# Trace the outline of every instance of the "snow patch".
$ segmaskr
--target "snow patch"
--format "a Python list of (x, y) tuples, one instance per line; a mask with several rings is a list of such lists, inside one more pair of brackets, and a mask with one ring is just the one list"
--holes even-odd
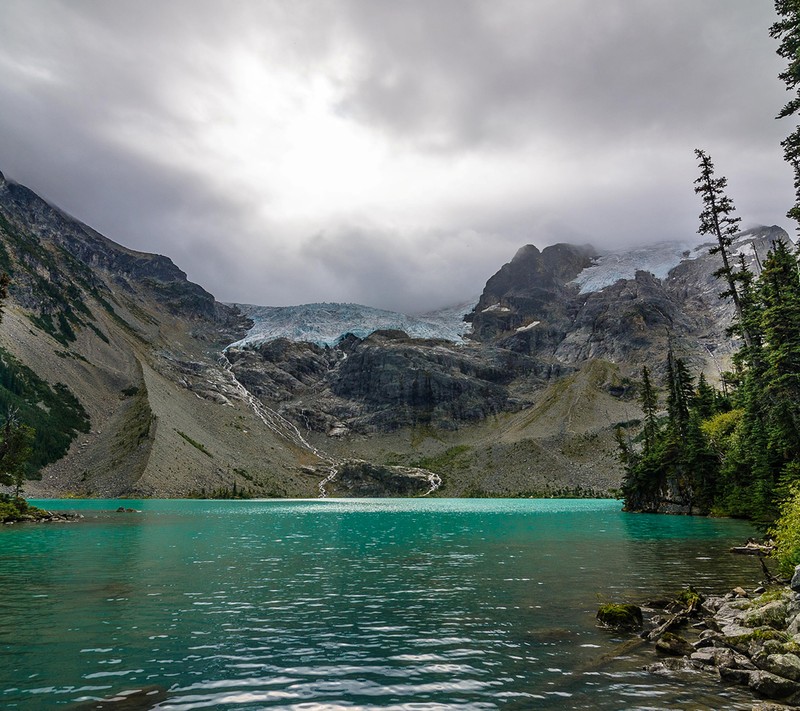
[(516, 328), (516, 332), (525, 332), (533, 329), (533, 328), (541, 323), (541, 321), (534, 321), (526, 325)]

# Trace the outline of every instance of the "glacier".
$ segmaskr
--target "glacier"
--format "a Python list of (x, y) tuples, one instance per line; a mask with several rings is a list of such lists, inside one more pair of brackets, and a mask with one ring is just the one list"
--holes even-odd
[(633, 279), (638, 270), (649, 272), (659, 279), (666, 278), (670, 270), (686, 259), (694, 259), (707, 253), (709, 243), (698, 244), (697, 240), (664, 242), (621, 250), (602, 252), (596, 257), (593, 265), (582, 270), (571, 283), (578, 285), (582, 294), (600, 291), (622, 279)]
[(477, 301), (477, 297), (473, 300), (422, 314), (405, 314), (352, 303), (314, 303), (291, 306), (263, 306), (236, 303), (232, 304), (255, 323), (243, 339), (227, 346), (236, 347), (256, 346), (261, 343), (278, 338), (299, 342), (310, 342), (322, 346), (333, 347), (349, 333), (363, 339), (377, 330), (400, 330), (415, 338), (438, 339), (460, 343), (469, 332), (471, 325), (464, 321), (464, 315), (472, 311)]

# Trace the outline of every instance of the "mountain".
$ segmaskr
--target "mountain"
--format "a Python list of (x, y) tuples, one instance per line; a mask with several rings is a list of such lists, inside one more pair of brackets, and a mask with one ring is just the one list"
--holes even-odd
[(302, 473), (298, 466), (318, 460), (278, 432), (265, 429), (260, 417), (219, 358), (223, 346), (242, 337), (252, 323), (236, 309), (219, 303), (164, 256), (136, 252), (120, 246), (0, 174), (0, 268), (10, 274), (12, 282), (0, 332), (0, 403), (20, 403), (48, 416), (37, 419), (39, 434), (57, 434), (58, 443), (39, 444), (60, 457), (43, 469), (41, 481), (28, 484), (28, 493), (118, 496), (182, 496), (235, 487), (273, 495), (315, 495), (317, 478)]
[[(230, 495), (243, 490), (259, 496), (376, 495), (537, 495), (559, 493), (607, 494), (620, 486), (621, 474), (613, 432), (640, 419), (636, 396), (641, 365), (647, 364), (659, 379), (668, 344), (697, 371), (716, 381), (735, 347), (725, 333), (733, 315), (730, 305), (718, 299), (717, 262), (704, 245), (676, 243), (607, 253), (585, 245), (525, 246), (487, 282), (477, 302), (440, 313), (410, 316), (349, 304), (266, 307), (221, 304), (165, 257), (133, 251), (118, 245), (0, 174), (0, 268), (12, 276), (11, 293), (0, 329), (0, 405), (19, 407), (20, 415), (37, 420), (42, 481), (29, 483), (29, 494), (140, 496)], [(776, 226), (742, 232), (734, 248), (752, 263), (786, 233)]]

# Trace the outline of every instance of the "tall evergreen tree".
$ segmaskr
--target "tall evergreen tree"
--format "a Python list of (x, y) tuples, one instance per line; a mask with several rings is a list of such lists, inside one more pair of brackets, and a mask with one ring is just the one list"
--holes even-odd
[(723, 265), (714, 273), (717, 278), (724, 277), (728, 288), (720, 294), (721, 298), (730, 297), (733, 301), (741, 334), (748, 348), (752, 347), (752, 339), (747, 327), (742, 301), (737, 286), (737, 280), (743, 278), (737, 272), (731, 262), (730, 248), (738, 231), (740, 218), (733, 215), (735, 207), (732, 201), (725, 193), (727, 178), (714, 176), (714, 166), (709, 156), (702, 150), (696, 148), (695, 153), (699, 161), (700, 176), (695, 182), (695, 192), (702, 196), (703, 208), (700, 217), (699, 234), (712, 236), (718, 243), (709, 250), (709, 254), (721, 254)]
[(715, 391), (708, 383), (703, 373), (700, 373), (698, 380), (697, 389), (694, 398), (694, 409), (699, 419), (702, 420), (710, 418), (715, 414), (717, 407), (717, 397)]
[(15, 487), (15, 497), (19, 498), (25, 476), (26, 464), (32, 452), (32, 444), (35, 433), (32, 428), (19, 422), (15, 411), (9, 411), (2, 427), (2, 438), (0, 442), (0, 485)]
[(785, 461), (800, 457), (800, 275), (798, 271), (798, 258), (791, 253), (784, 241), (778, 241), (768, 255), (760, 279), (760, 292), (763, 304), (762, 320), (764, 335), (764, 374), (763, 390), (768, 418), (770, 447)]
[(684, 361), (679, 358), (675, 358), (671, 348), (668, 352), (667, 365), (668, 395), (667, 400), (667, 408), (669, 428), (674, 438), (679, 441), (685, 437), (689, 421), (690, 409), (694, 395), (692, 378)]
[(652, 384), (648, 368), (645, 365), (642, 370), (642, 387), (639, 400), (644, 416), (644, 427), (643, 431), (644, 445), (644, 452), (646, 455), (653, 451), (658, 431), (657, 409), (658, 399), (658, 395), (657, 391)]
[[(787, 69), (778, 76), (786, 85), (787, 91), (794, 92), (794, 96), (788, 101), (778, 115), (778, 118), (785, 118), (800, 113), (800, 0), (775, 0), (775, 9), (780, 19), (774, 23), (770, 29), (770, 36), (781, 40), (776, 53), (788, 61)], [(786, 213), (788, 217), (798, 222), (798, 230), (800, 230), (800, 125), (781, 143), (784, 150), (784, 158), (794, 170), (795, 205)]]

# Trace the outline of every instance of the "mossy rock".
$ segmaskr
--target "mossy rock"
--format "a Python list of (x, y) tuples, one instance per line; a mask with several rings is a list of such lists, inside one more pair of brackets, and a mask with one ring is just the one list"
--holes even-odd
[(600, 606), (597, 613), (596, 618), (603, 627), (620, 630), (627, 630), (640, 629), (643, 625), (643, 620), (641, 608), (632, 604), (626, 604), (608, 603)]
[(743, 624), (750, 627), (756, 627), (767, 626), (781, 630), (786, 628), (788, 609), (786, 603), (782, 600), (773, 600), (759, 607), (755, 607), (746, 613), (743, 619)]
[(699, 608), (704, 601), (704, 598), (696, 591), (691, 587), (688, 588), (680, 592), (676, 597), (676, 601), (691, 612)]

